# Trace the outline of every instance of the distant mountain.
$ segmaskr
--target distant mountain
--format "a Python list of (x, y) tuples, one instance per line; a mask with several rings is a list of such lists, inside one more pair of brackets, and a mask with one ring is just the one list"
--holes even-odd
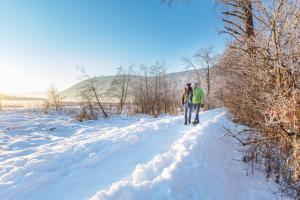
[[(166, 75), (166, 78), (170, 81), (177, 84), (180, 89), (181, 85), (184, 89), (184, 85), (188, 82), (197, 80), (196, 75), (193, 71), (183, 71), (181, 72), (176, 72), (170, 73)], [(110, 101), (112, 99), (107, 98), (107, 94), (106, 96), (105, 94), (109, 89), (113, 80), (114, 80), (115, 76), (102, 76), (100, 77), (95, 77), (95, 85), (99, 94), (103, 96), (102, 100), (106, 101)], [(66, 100), (68, 100), (73, 101), (78, 100), (78, 91), (86, 84), (86, 80), (80, 82), (65, 90), (61, 92), (61, 96)], [(136, 83), (142, 78), (144, 77), (141, 76), (132, 76), (131, 79), (131, 83)], [(203, 74), (201, 75), (202, 77), (204, 72), (200, 70), (200, 74)]]
[[(83, 80), (85, 81), (82, 81), (61, 92), (61, 96), (66, 100), (72, 100), (70, 101), (78, 100), (78, 93), (81, 88), (87, 83), (87, 80)], [(95, 79), (95, 87), (97, 88), (97, 92), (100, 94), (104, 94), (110, 87), (111, 83), (115, 77), (116, 76), (103, 76), (99, 77), (92, 78)]]
[(19, 96), (31, 98), (47, 98), (48, 92), (46, 91), (41, 91), (39, 92), (26, 92), (18, 94), (17, 96)]
[(0, 99), (3, 100), (40, 100), (45, 99), (40, 97), (27, 96), (19, 95), (21, 96), (17, 95), (19, 96), (12, 95), (0, 94)]

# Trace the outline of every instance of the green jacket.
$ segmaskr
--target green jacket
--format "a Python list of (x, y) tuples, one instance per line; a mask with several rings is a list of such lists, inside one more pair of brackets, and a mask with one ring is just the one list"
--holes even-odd
[(205, 99), (203, 90), (200, 88), (194, 88), (193, 90), (193, 94), (192, 103), (195, 104), (204, 104), (204, 101)]

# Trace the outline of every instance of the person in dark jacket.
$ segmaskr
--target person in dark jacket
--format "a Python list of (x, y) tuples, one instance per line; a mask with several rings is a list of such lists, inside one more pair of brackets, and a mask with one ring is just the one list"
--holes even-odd
[(183, 93), (182, 100), (182, 106), (184, 107), (185, 119), (185, 120), (184, 124), (187, 125), (187, 123), (191, 124), (191, 117), (193, 106), (192, 102), (193, 94), (193, 90), (191, 86), (191, 83), (188, 83), (185, 88), (184, 95)]

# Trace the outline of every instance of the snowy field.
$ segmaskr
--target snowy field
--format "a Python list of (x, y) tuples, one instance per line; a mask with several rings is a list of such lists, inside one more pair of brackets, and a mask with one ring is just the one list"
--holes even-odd
[(229, 138), (223, 136), (224, 132), (223, 126), (234, 128), (234, 124), (228, 119), (226, 112), (222, 108), (200, 114), (201, 125), (195, 127), (183, 125), (182, 117), (165, 116), (156, 119), (149, 117), (117, 117), (104, 120), (78, 122), (71, 116), (53, 113), (48, 115), (20, 110), (0, 112), (0, 200), (61, 200), (108, 199), (125, 200), (129, 199), (144, 200), (150, 199), (177, 200), (268, 200), (277, 199), (274, 195), (274, 191), (277, 191), (277, 186), (265, 180), (263, 175), (258, 173), (247, 175), (247, 166), (239, 161), (241, 157), (236, 144)]

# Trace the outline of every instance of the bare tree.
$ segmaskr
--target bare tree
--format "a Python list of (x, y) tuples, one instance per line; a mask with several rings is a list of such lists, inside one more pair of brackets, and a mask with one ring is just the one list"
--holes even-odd
[(168, 96), (169, 90), (170, 90), (168, 81), (166, 77), (167, 69), (164, 65), (162, 68), (162, 80), (163, 84), (162, 82), (163, 88), (163, 98), (164, 110), (164, 114), (167, 114), (168, 110), (167, 107), (168, 109)]
[(213, 51), (213, 47), (208, 47), (210, 48), (203, 48), (198, 51), (194, 56), (197, 61), (199, 66), (201, 66), (202, 69), (203, 67), (206, 77), (206, 84), (207, 88), (206, 95), (208, 97), (210, 96), (211, 88), (211, 80), (213, 75), (212, 70), (211, 68), (216, 65), (216, 64), (218, 60), (218, 55), (215, 55)]
[(254, 47), (254, 41), (255, 33), (254, 24), (253, 17), (254, 19), (253, 10), (253, 0), (218, 0), (217, 2), (221, 3), (223, 10), (222, 14), (223, 14), (224, 30), (220, 33), (225, 33), (230, 35), (236, 40), (246, 45), (247, 46), (242, 48), (250, 54), (253, 53)]
[(85, 68), (76, 67), (81, 71), (82, 75), (82, 77), (85, 81), (85, 83), (81, 89), (80, 89), (82, 94), (85, 94), (82, 96), (86, 97), (92, 95), (94, 101), (95, 99), (96, 101), (96, 102), (100, 110), (104, 116), (104, 118), (110, 117), (109, 116), (105, 109), (100, 100), (100, 97), (97, 91), (96, 84), (96, 78), (91, 78), (86, 71)]
[(58, 111), (61, 105), (61, 103), (62, 97), (61, 97), (59, 92), (57, 88), (55, 86), (51, 86), (48, 91), (48, 102), (55, 107), (55, 110)]
[(127, 68), (129, 69), (124, 69), (123, 67), (119, 67), (118, 70), (118, 72), (116, 76), (113, 81), (112, 81), (110, 90), (108, 92), (112, 97), (116, 97), (118, 100), (119, 101), (117, 111), (118, 114), (122, 113), (123, 108), (127, 100), (130, 87), (131, 78), (133, 70), (133, 65), (132, 65)]
[[(186, 65), (187, 70), (188, 69), (192, 69), (193, 72), (197, 75), (197, 79), (200, 84), (203, 85), (202, 82), (203, 75), (201, 74), (201, 70), (205, 73), (204, 84), (205, 82), (206, 90), (206, 95), (207, 99), (211, 98), (210, 97), (213, 74), (213, 72), (212, 68), (217, 64), (218, 58), (219, 56), (214, 53), (213, 48), (214, 47), (209, 47), (207, 48), (203, 48), (197, 51), (193, 56), (194, 57), (184, 57), (183, 60)], [(210, 108), (209, 101), (205, 104)]]
[[(82, 113), (81, 114), (80, 119), (96, 119), (96, 114), (94, 110), (94, 106), (93, 99), (94, 96), (92, 92), (85, 87), (81, 87), (83, 88), (79, 88), (78, 94), (80, 99), (81, 104), (80, 105), (82, 109)], [(87, 113), (87, 109), (89, 110), (90, 114)]]
[(183, 57), (183, 61), (186, 65), (187, 70), (188, 69), (192, 69), (193, 71), (197, 76), (197, 80), (202, 86), (201, 76), (199, 70), (199, 66), (196, 65), (196, 63), (194, 63), (193, 59), (189, 57)]

